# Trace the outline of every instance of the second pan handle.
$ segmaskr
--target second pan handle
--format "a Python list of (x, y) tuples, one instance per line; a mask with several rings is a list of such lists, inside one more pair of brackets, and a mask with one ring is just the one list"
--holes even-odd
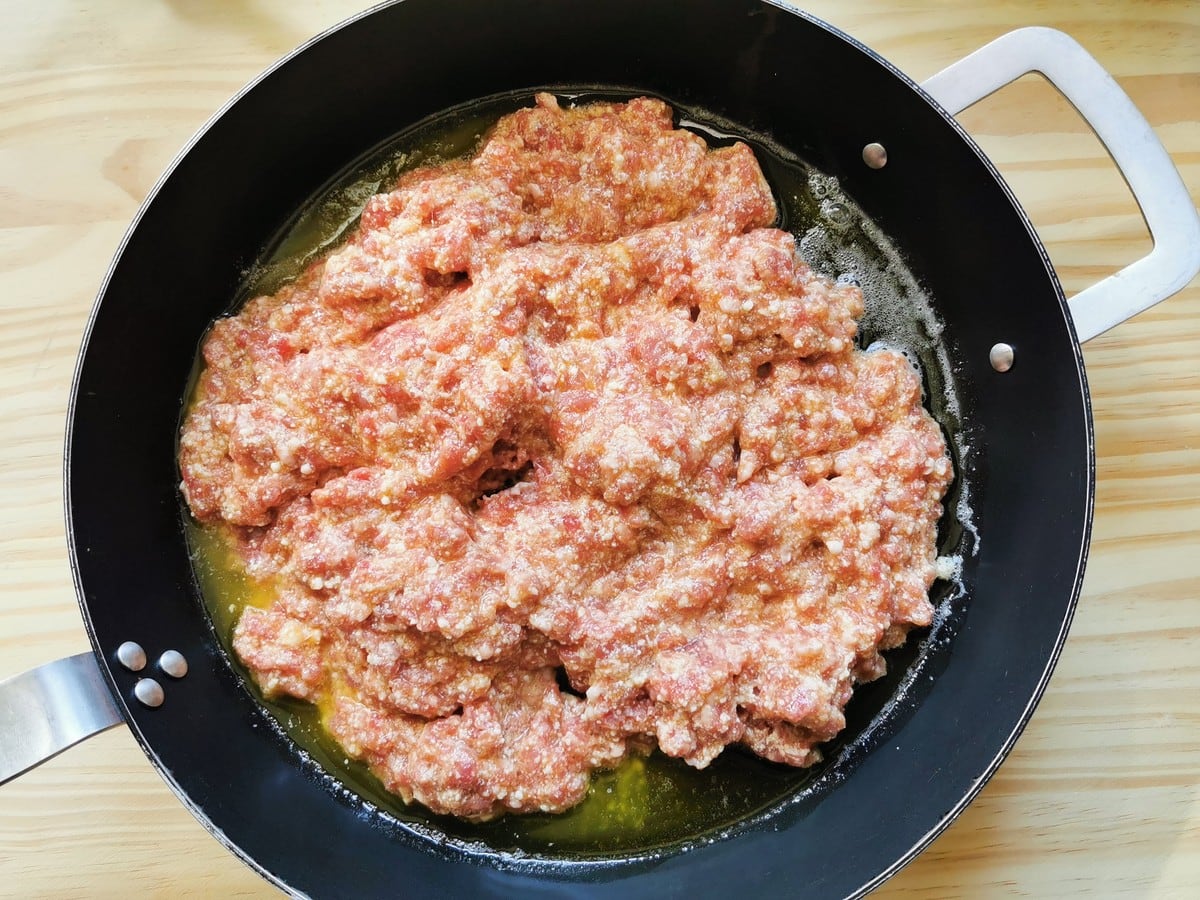
[(1200, 216), (1177, 170), (1152, 128), (1112, 76), (1076, 41), (1060, 31), (1042, 27), (1028, 27), (1009, 32), (928, 79), (920, 86), (952, 116), (1025, 74), (1039, 71), (1068, 99), (1101, 140), (1129, 186), (1151, 233), (1154, 248), (1148, 255), (1073, 296), (1068, 303), (1080, 342), (1089, 340), (1182, 289), (1200, 269)]

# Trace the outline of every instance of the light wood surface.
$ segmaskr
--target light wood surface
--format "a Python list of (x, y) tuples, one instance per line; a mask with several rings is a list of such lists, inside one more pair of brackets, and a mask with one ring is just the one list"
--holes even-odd
[[(969, 809), (928, 851), (879, 891), (878, 897), (1200, 897), (1200, 366), (1200, 281), (1085, 347), (1096, 418), (1098, 492), (1092, 553), (1076, 621), (1047, 695), (1009, 760)], [(62, 437), (75, 357), (96, 289), (136, 208), (183, 143), (234, 91), (281, 54), (362, 6), (350, 0), (317, 2), (180, 0), (3, 2), (0, 18), (0, 678), (88, 647), (71, 584), (62, 513)], [(92, 739), (0, 790), (0, 897), (277, 896), (277, 892), (225, 850), (184, 810), (122, 727)], [(1032, 23), (1059, 27), (1076, 37), (1109, 69), (1147, 116), (1184, 175), (1194, 199), (1200, 197), (1200, 5), (1194, 2), (906, 2), (815, 0), (806, 7), (867, 43), (919, 80), (1007, 30)], [(1047, 83), (1029, 76), (960, 117), (998, 164), (1040, 231), (1069, 295), (1145, 253), (1150, 240), (1126, 187), (1096, 140)]]

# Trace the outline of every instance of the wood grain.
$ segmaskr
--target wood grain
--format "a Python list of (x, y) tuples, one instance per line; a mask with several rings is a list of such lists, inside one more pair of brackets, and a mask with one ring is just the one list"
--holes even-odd
[[(972, 805), (931, 848), (877, 893), (879, 897), (1077, 896), (1179, 898), (1200, 896), (1200, 389), (1200, 286), (1194, 281), (1185, 291), (1088, 344), (1085, 353), (1095, 410), (1098, 486), (1093, 548), (1078, 614), (1049, 691), (1009, 760)], [(360, 7), (353, 2), (163, 0), (99, 5), (73, 0), (32, 3), (3, 0), (0, 56), (0, 678), (87, 647), (70, 577), (62, 512), (63, 431), (74, 361), (95, 292), (137, 206), (184, 142), (232, 93), (281, 54)], [(147, 763), (126, 729), (118, 728), (75, 748), (0, 790), (0, 897), (277, 896), (277, 892), (225, 850), (194, 821)], [(1041, 23), (1069, 31), (1106, 66), (1144, 111), (1182, 171), (1194, 199), (1200, 196), (1200, 6), (1193, 2), (875, 2), (871, 0), (814, 0), (806, 8), (864, 41), (919, 81), (1012, 27)], [(1028, 77), (964, 113), (961, 120), (1003, 171), (1038, 228), (1069, 294), (1144, 254), (1150, 243), (1137, 209), (1100, 145), (1061, 97), (1037, 77)]]

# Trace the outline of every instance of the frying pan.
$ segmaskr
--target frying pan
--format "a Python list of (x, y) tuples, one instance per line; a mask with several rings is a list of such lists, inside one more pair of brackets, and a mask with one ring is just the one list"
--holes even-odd
[[(434, 892), (540, 891), (589, 885), (593, 893), (683, 893), (728, 888), (731, 868), (742, 890), (807, 888), (816, 895), (856, 894), (892, 872), (957, 813), (1003, 756), (1040, 695), (1066, 631), (1082, 574), (1092, 496), (1091, 425), (1080, 355), (1059, 287), (1033, 231), (995, 174), (953, 122), (878, 58), (813, 22), (758, 3), (606, 4), (601, 11), (565, 3), (457, 4), (407, 0), (324, 38), (260, 81), (203, 134), (147, 202), (103, 289), (80, 365), (71, 416), (68, 475), (70, 533), (79, 593), (96, 654), (19, 682), (59, 685), (55, 672), (75, 672), (92, 693), (100, 714), (56, 738), (61, 744), (122, 714), (163, 774), (218, 835), (293, 890), (332, 894), (352, 871), (354, 895), (391, 891), (398, 868)], [(456, 102), (509, 87), (596, 82), (633, 85), (684, 102), (697, 102), (775, 137), (834, 175), (897, 241), (937, 303), (981, 449), (971, 471), (983, 544), (967, 564), (967, 596), (951, 641), (930, 658), (906, 709), (825, 788), (736, 835), (661, 859), (550, 867), (446, 858), (329, 785), (267, 727), (206, 629), (180, 534), (173, 462), (174, 425), (196, 341), (208, 319), (223, 310), (241, 271), (272, 231), (326, 176), (401, 125)], [(933, 98), (951, 110), (1031, 67), (1048, 69), (1109, 143), (1142, 204), (1157, 242), (1153, 258), (1073, 301), (1080, 336), (1087, 338), (1182, 285), (1195, 272), (1196, 216), (1160, 148), (1130, 141), (1131, 111), (1072, 45), (1049, 33), (1022, 34), (929, 83)], [(133, 636), (154, 651), (176, 647), (190, 663), (185, 677), (164, 681), (171, 702), (152, 710), (131, 698), (137, 675), (116, 662), (117, 646)], [(407, 35), (426, 34), (464, 16), (469, 5), (474, 24), (454, 83), (433, 80), (420, 46), (401, 58), (383, 52)], [(844, 109), (798, 120), (794, 88), (838, 71)], [(622, 46), (617, 34), (636, 14), (652, 33), (679, 33), (691, 56), (660, 47), (671, 60)], [(559, 50), (545, 38), (592, 16), (588, 32), (611, 39)], [(988, 351), (1001, 339), (1015, 348), (1017, 365), (1003, 374), (992, 369)], [(875, 139), (888, 146), (888, 165), (875, 171), (862, 164), (861, 147)], [(327, 76), (350, 69), (357, 78), (352, 101)], [(506, 48), (504, 66), (470, 43), (486, 37)], [(130, 334), (154, 335), (155, 343), (134, 354), (122, 351)], [(377, 102), (386, 95), (394, 121), (380, 122)], [(954, 223), (955, 253), (945, 253), (947, 223)], [(763, 866), (752, 872), (736, 863), (748, 853)], [(360, 58), (385, 61), (364, 71), (353, 64)], [(874, 827), (854, 812), (875, 809)]]

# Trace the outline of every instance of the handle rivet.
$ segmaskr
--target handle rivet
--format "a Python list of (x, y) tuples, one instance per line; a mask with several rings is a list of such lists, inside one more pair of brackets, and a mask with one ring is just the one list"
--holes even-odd
[(881, 169), (887, 164), (887, 152), (884, 146), (876, 141), (865, 145), (862, 151), (862, 159), (867, 166), (873, 169)]
[(1006, 343), (1001, 342), (995, 344), (991, 349), (989, 355), (989, 360), (992, 367), (995, 371), (1002, 373), (1009, 371), (1013, 367), (1014, 361), (1014, 350), (1012, 346)]
[(147, 657), (145, 651), (138, 643), (131, 641), (126, 641), (117, 648), (116, 655), (118, 662), (129, 671), (137, 672), (144, 668), (147, 662)]
[(149, 678), (138, 679), (133, 689), (134, 694), (137, 700), (147, 707), (156, 708), (162, 705), (165, 699), (165, 694), (163, 688), (156, 680)]
[(175, 650), (167, 650), (160, 657), (158, 661), (158, 667), (165, 673), (173, 678), (179, 679), (184, 677), (188, 671), (188, 665), (184, 656), (179, 652)]

